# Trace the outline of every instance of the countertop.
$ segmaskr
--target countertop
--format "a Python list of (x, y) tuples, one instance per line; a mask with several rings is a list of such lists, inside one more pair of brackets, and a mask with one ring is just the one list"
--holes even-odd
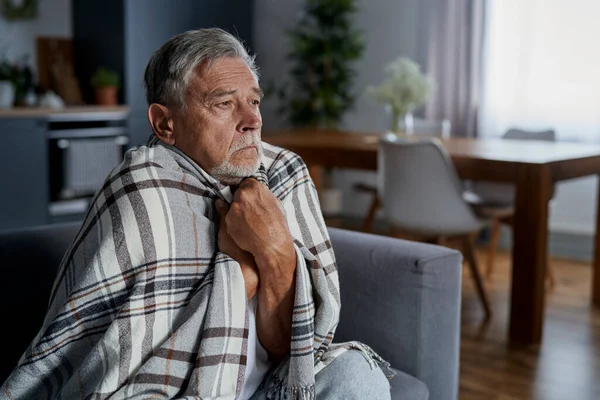
[(84, 106), (70, 106), (60, 109), (56, 109), (36, 107), (17, 107), (9, 109), (0, 109), (0, 118), (47, 118), (48, 120), (65, 118), (70, 116), (74, 117), (95, 116), (98, 114), (105, 116), (109, 116), (114, 118), (118, 117), (125, 118), (130, 110), (127, 105), (109, 106), (86, 105)]

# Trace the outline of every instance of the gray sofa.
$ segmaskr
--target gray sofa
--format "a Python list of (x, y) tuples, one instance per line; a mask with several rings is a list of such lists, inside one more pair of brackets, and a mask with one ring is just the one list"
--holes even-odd
[[(445, 400), (456, 399), (458, 395), (461, 259), (460, 253), (446, 248), (330, 228), (331, 239), (339, 265), (342, 305), (341, 318), (335, 341), (359, 340), (369, 345), (400, 372), (392, 381), (392, 398), (407, 400)], [(0, 233), (0, 267), (2, 271), (2, 289), (0, 293), (0, 321), (2, 321), (4, 342), (0, 367), (0, 382), (4, 381), (16, 364), (20, 356), (37, 332), (42, 322), (56, 268), (79, 228), (79, 224), (68, 223)]]

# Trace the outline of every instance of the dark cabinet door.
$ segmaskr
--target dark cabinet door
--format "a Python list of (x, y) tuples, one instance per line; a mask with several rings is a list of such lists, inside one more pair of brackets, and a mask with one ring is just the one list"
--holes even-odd
[(212, 27), (220, 27), (236, 35), (249, 47), (252, 43), (252, 35), (253, 2), (249, 0), (129, 0), (125, 2), (124, 24), (125, 50), (126, 100), (132, 111), (132, 115), (146, 117), (147, 107), (143, 84), (144, 70), (152, 54), (171, 37), (189, 30)]
[(0, 159), (0, 171), (4, 172), (0, 187), (0, 230), (12, 229), (43, 224), (47, 223), (48, 191), (48, 175), (46, 141), (45, 136), (46, 124), (43, 120), (23, 118), (25, 119), (0, 119), (0, 135), (3, 147), (3, 153)]

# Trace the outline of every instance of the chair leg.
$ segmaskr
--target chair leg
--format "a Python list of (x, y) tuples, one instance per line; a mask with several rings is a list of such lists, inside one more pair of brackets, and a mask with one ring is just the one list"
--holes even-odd
[(380, 202), (379, 197), (378, 195), (374, 195), (368, 213), (363, 222), (362, 229), (363, 232), (371, 232), (372, 228), (372, 223), (374, 219), (376, 213), (380, 206)]
[(499, 219), (495, 218), (492, 223), (492, 229), (491, 236), (488, 247), (488, 252), (486, 273), (485, 274), (487, 279), (489, 280), (493, 274), (495, 257), (497, 249), (500, 233), (501, 224)]
[(482, 278), (480, 274), (475, 255), (473, 245), (469, 236), (462, 236), (462, 242), (464, 255), (469, 266), (477, 291), (480, 300), (484, 309), (485, 315), (486, 320), (491, 317), (491, 310), (489, 302)]

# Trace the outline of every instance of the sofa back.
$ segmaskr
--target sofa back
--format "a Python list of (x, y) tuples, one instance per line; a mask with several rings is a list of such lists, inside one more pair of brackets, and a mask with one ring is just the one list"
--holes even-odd
[(0, 233), (0, 267), (1, 271), (0, 310), (0, 319), (3, 323), (3, 335), (5, 339), (0, 362), (0, 384), (6, 380), (22, 355), (42, 326), (56, 272), (64, 255), (78, 231), (81, 223), (67, 223)]

